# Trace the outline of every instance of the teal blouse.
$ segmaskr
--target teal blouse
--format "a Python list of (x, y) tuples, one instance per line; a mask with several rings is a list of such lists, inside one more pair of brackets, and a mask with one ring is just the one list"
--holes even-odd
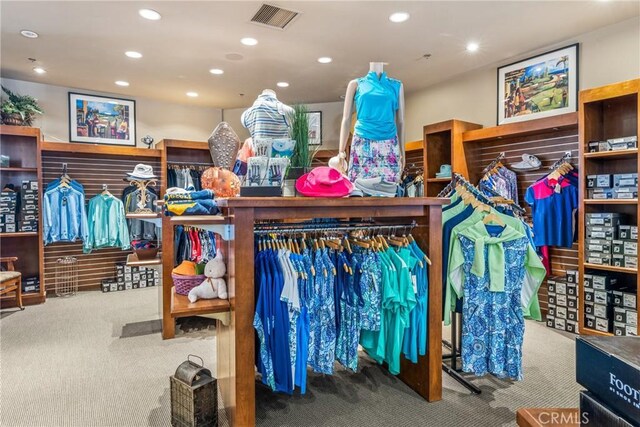
[(401, 84), (399, 80), (388, 78), (384, 72), (378, 77), (376, 73), (371, 71), (364, 77), (358, 79), (358, 85), (355, 96), (356, 112), (357, 120), (354, 133), (358, 136), (377, 141), (391, 139), (397, 136), (396, 119), (396, 112), (399, 107), (399, 97)]

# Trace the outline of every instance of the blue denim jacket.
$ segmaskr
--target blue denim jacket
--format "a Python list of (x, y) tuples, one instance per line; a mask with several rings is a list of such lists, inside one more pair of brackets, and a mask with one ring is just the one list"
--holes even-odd
[(85, 207), (85, 200), (84, 193), (73, 187), (57, 186), (46, 191), (43, 198), (44, 240), (45, 245), (56, 242), (63, 241), (73, 242), (77, 239), (86, 240), (88, 233), (88, 225)]

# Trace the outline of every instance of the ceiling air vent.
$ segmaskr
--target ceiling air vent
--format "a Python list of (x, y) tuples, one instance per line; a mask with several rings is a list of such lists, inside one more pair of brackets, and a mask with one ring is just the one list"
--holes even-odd
[(253, 17), (250, 22), (274, 28), (283, 29), (295, 19), (300, 13), (266, 4), (263, 4)]

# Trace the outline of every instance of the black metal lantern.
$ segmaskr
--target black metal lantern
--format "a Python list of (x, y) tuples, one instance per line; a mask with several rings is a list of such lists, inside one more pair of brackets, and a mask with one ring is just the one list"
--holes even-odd
[[(209, 369), (204, 368), (202, 358), (189, 354), (188, 360), (179, 365), (174, 375), (170, 377), (170, 384), (172, 427), (212, 427), (218, 425), (217, 379), (213, 378)], [(201, 364), (192, 362), (191, 357), (199, 359)]]

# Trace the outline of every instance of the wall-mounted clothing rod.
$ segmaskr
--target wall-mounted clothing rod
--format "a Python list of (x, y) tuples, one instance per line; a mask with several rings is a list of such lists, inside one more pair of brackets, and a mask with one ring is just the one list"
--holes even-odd
[(484, 168), (482, 172), (483, 174), (487, 172), (497, 165), (506, 157), (505, 152), (500, 152), (498, 156), (493, 160)]
[(548, 168), (551, 169), (555, 169), (559, 166), (564, 163), (569, 163), (572, 157), (571, 151), (566, 151), (560, 159), (556, 161), (553, 165)]

